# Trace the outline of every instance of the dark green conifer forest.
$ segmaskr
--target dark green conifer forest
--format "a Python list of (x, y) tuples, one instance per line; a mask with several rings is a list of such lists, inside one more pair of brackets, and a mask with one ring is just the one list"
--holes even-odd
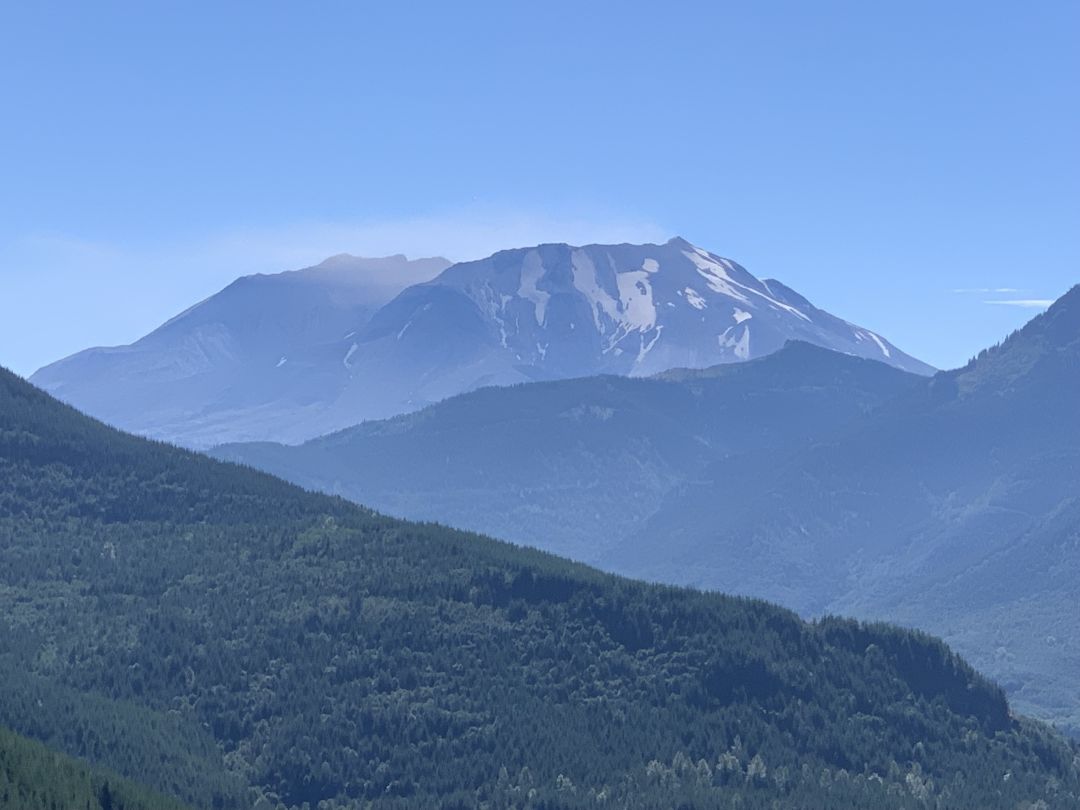
[[(812, 624), (769, 604), (616, 578), (545, 554), (440, 527), (393, 520), (329, 497), (311, 494), (262, 474), (119, 433), (59, 404), (13, 375), (0, 370), (0, 723), (198, 808), (575, 808), (579, 807), (690, 808), (1076, 808), (1080, 802), (1079, 750), (1051, 729), (1013, 715), (1002, 692), (936, 640), (917, 633), (834, 618)], [(48, 807), (83, 807), (60, 798)]]
[(43, 745), (0, 727), (0, 810), (133, 810), (183, 810), (180, 803), (142, 789), (125, 780), (97, 771), (78, 761), (50, 750)]

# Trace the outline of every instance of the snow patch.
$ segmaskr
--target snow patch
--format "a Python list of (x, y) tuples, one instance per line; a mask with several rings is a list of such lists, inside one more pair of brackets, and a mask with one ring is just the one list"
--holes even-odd
[(640, 337), (640, 346), (638, 354), (635, 360), (635, 365), (640, 365), (646, 356), (660, 338), (664, 327), (661, 325), (655, 328), (655, 333), (651, 340), (646, 345), (644, 332)]
[(287, 360), (286, 356), (282, 356), (277, 363), (275, 367), (275, 368), (279, 368), (286, 364)]
[(643, 261), (642, 268), (645, 272), (652, 274), (657, 272), (659, 269), (659, 264), (657, 260), (650, 258), (648, 258)]
[(525, 258), (522, 265), (519, 288), (520, 295), (533, 303), (537, 325), (543, 326), (545, 319), (546, 307), (550, 296), (548, 292), (538, 289), (537, 284), (543, 276), (544, 270), (539, 253), (532, 250)]
[(695, 247), (692, 251), (683, 251), (684, 255), (694, 263), (699, 273), (713, 291), (725, 295), (752, 306), (748, 294), (755, 295), (765, 300), (769, 305), (788, 312), (810, 323), (812, 319), (796, 308), (782, 302), (754, 288), (733, 279), (729, 273), (735, 271), (734, 265), (728, 260), (715, 257), (703, 250)]
[(713, 259), (701, 249), (696, 248), (692, 251), (683, 251), (684, 255), (694, 263), (699, 274), (703, 277), (710, 288), (715, 292), (749, 303), (749, 300), (744, 293), (738, 290), (723, 265)]
[(740, 337), (736, 339), (731, 333), (735, 327), (729, 327), (720, 335), (718, 335), (718, 343), (723, 348), (729, 348), (733, 350), (733, 354), (740, 360), (745, 360), (749, 359), (750, 349), (750, 331), (748, 326), (742, 328), (742, 333)]
[(616, 276), (622, 308), (621, 326), (624, 336), (631, 331), (645, 332), (653, 328), (656, 322), (657, 314), (648, 272), (642, 270), (621, 273)]
[(750, 320), (753, 316), (749, 313), (735, 306), (734, 310), (733, 317), (737, 324), (741, 324), (746, 320)]
[(878, 335), (871, 332), (866, 332), (869, 336), (877, 345), (885, 357), (891, 357), (891, 354), (888, 348)]
[(343, 358), (343, 363), (346, 368), (351, 368), (350, 361), (353, 356), (358, 350), (358, 344), (353, 343), (347, 353), (344, 359)]
[(682, 294), (690, 305), (691, 306), (698, 310), (703, 310), (708, 306), (705, 300), (697, 291), (690, 287), (686, 287), (682, 292)]
[(587, 253), (581, 250), (575, 250), (571, 256), (571, 263), (574, 285), (586, 298), (590, 304), (595, 326), (598, 332), (603, 332), (603, 326), (601, 320), (601, 314), (605, 314), (613, 321), (619, 321), (619, 302), (608, 293), (598, 282), (595, 265)]

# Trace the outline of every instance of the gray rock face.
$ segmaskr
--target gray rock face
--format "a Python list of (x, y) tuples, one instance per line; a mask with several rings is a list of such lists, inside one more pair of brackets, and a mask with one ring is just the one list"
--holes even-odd
[(741, 266), (676, 238), (662, 245), (548, 245), (503, 251), (483, 260), (452, 265), (431, 280), (409, 287), (372, 314), (374, 302), (369, 285), (348, 286), (325, 264), (285, 280), (287, 275), (244, 279), (131, 346), (87, 351), (39, 371), (32, 381), (88, 413), (135, 432), (200, 448), (228, 441), (267, 440), (297, 442), (362, 422), (401, 414), (479, 387), (600, 374), (643, 376), (678, 367), (697, 368), (752, 359), (777, 351), (789, 340), (799, 340), (924, 374), (933, 370), (874, 333), (825, 313), (779, 282), (758, 280)]

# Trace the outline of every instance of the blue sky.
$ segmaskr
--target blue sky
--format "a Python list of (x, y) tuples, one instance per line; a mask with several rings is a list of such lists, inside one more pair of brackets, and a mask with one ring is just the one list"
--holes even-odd
[(939, 366), (955, 366), (1037, 313), (1039, 301), (1055, 298), (1080, 279), (1080, 2), (775, 2), (735, 3), (6, 3), (0, 10), (0, 344), (0, 362), (22, 373), (85, 346), (129, 341), (243, 273), (294, 268), (336, 252), (434, 254), (466, 259), (532, 241), (658, 240), (676, 234), (739, 261), (759, 277), (778, 277), (825, 309), (879, 331), (907, 351)]

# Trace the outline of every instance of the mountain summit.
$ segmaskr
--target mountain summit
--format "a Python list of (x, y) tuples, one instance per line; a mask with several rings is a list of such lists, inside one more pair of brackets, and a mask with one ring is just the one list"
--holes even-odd
[[(371, 285), (344, 284), (340, 257), (301, 273), (243, 279), (129, 347), (88, 350), (37, 372), (32, 381), (96, 417), (136, 432), (200, 448), (229, 441), (266, 440), (298, 442), (367, 420), (398, 415), (479, 387), (600, 374), (644, 376), (678, 367), (700, 367), (748, 360), (775, 352), (789, 340), (798, 340), (924, 374), (933, 370), (874, 333), (817, 309), (800, 295), (776, 281), (762, 282), (738, 264), (676, 238), (664, 244), (575, 246), (552, 244), (502, 251), (485, 259), (451, 265), (429, 281), (412, 285), (373, 313), (355, 302)], [(404, 257), (380, 260), (402, 266)]]
[(706, 251), (679, 237), (664, 244), (574, 246), (554, 244), (503, 251), (483, 260), (454, 265), (432, 282), (408, 290), (374, 317), (365, 338), (372, 345), (388, 339), (399, 344), (410, 330), (426, 336), (455, 325), (478, 360), (481, 355), (490, 373), (508, 374), (510, 369), (525, 379), (546, 379), (606, 372), (642, 376), (677, 367), (701, 367), (750, 359), (772, 353), (794, 338), (853, 355), (876, 359), (907, 371), (929, 374), (933, 369), (901, 352), (878, 335), (816, 309), (808, 300), (776, 281), (762, 282), (737, 263)]

